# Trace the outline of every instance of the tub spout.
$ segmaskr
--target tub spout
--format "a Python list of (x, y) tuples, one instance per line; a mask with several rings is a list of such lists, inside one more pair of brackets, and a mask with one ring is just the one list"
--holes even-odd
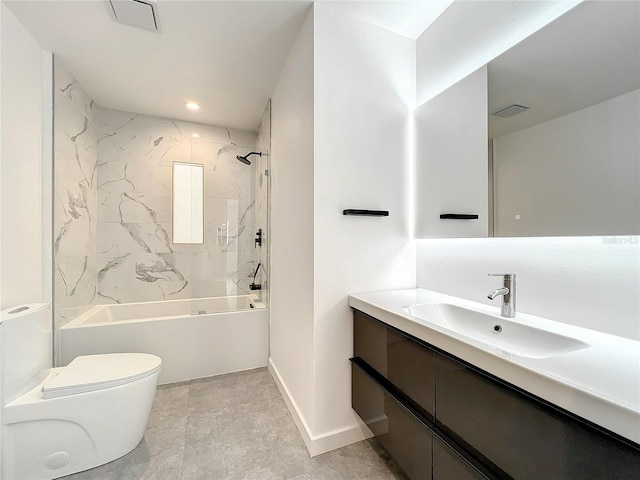
[(253, 277), (253, 281), (249, 286), (250, 290), (258, 290), (262, 289), (261, 284), (257, 284), (255, 283), (256, 277), (261, 266), (261, 262), (258, 262), (258, 264)]

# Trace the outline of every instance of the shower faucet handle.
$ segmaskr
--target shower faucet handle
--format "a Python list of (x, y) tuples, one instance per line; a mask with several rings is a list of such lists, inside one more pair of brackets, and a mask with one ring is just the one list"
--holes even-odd
[(254, 248), (258, 246), (262, 246), (263, 232), (261, 228), (256, 232), (256, 234)]

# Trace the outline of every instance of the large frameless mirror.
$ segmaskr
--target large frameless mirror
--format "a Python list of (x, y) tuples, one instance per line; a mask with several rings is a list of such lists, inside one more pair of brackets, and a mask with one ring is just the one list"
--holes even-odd
[(638, 235), (640, 230), (640, 20), (638, 2), (583, 2), (490, 62), (448, 89), (416, 109), (416, 238), (485, 237), (610, 236)]
[(173, 227), (172, 242), (179, 244), (204, 244), (204, 165), (188, 163), (173, 162), (173, 198), (172, 223)]
[(489, 139), (492, 143), (494, 227), (494, 236), (616, 235), (637, 235), (640, 231), (640, 192), (638, 181), (640, 169), (640, 143), (638, 134), (640, 125), (640, 64), (639, 11), (637, 2), (584, 2), (488, 64)]

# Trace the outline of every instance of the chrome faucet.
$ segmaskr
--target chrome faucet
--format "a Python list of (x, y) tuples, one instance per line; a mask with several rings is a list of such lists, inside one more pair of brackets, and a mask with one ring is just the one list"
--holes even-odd
[(498, 296), (502, 296), (501, 316), (508, 318), (514, 318), (516, 313), (516, 273), (506, 273), (502, 274), (489, 274), (489, 276), (503, 276), (503, 287), (495, 290), (488, 294), (488, 298), (492, 300)]

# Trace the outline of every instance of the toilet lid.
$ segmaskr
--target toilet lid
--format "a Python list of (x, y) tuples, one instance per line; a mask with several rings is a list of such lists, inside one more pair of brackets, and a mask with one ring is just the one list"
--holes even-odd
[(76, 357), (68, 366), (60, 368), (45, 384), (42, 389), (44, 399), (54, 398), (108, 388), (129, 383), (150, 376), (161, 369), (161, 359), (155, 355), (140, 353), (117, 353), (113, 354), (92, 355)]

